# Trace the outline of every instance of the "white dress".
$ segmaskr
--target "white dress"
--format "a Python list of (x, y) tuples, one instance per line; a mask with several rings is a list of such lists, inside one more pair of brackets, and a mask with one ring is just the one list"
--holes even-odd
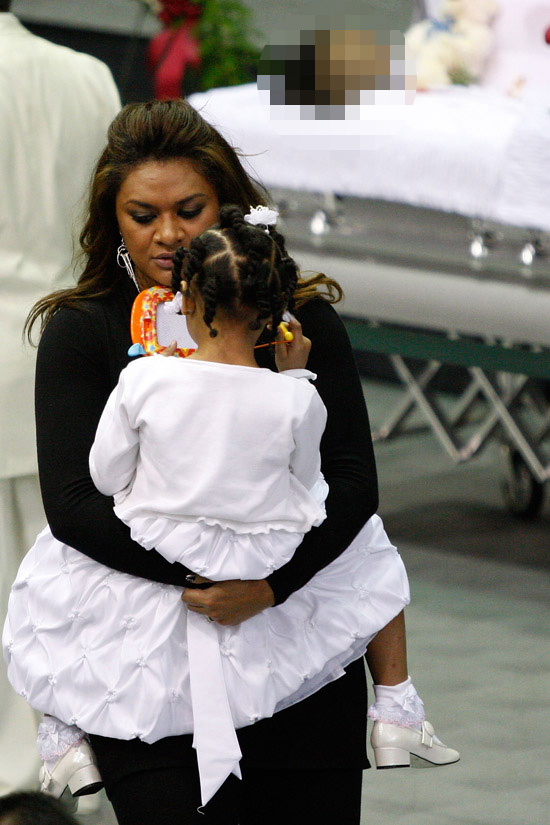
[[(363, 654), (371, 638), (410, 601), (407, 577), (399, 555), (386, 536), (381, 520), (373, 515), (346, 551), (282, 604), (266, 610), (236, 627), (222, 627), (187, 609), (181, 600), (181, 588), (159, 584), (107, 568), (54, 538), (46, 527), (23, 561), (12, 591), (2, 640), (11, 684), (32, 706), (92, 733), (121, 739), (138, 738), (151, 743), (163, 737), (193, 732), (199, 760), (203, 805), (231, 772), (239, 775), (240, 752), (235, 731), (303, 699), (344, 673), (343, 667)], [(323, 520), (323, 483), (319, 478), (319, 442), (327, 413), (311, 383), (261, 369), (158, 357), (144, 358), (124, 370), (102, 417), (90, 459), (92, 475), (103, 493), (116, 492), (116, 510), (144, 545), (157, 538), (156, 550), (209, 577), (231, 578), (225, 570), (238, 570), (240, 578), (260, 578), (288, 560), (307, 528)], [(212, 536), (219, 552), (211, 552)]]

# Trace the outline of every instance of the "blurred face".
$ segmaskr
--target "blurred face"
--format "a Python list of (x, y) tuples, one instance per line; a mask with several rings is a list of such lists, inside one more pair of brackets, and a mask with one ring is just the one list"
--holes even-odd
[(147, 161), (133, 169), (122, 183), (116, 199), (116, 213), (120, 231), (133, 263), (137, 280), (143, 289), (156, 284), (170, 286), (173, 255), (178, 246), (188, 247), (192, 239), (217, 222), (219, 207), (217, 195), (210, 183), (198, 172), (190, 161), (183, 159), (166, 161)]

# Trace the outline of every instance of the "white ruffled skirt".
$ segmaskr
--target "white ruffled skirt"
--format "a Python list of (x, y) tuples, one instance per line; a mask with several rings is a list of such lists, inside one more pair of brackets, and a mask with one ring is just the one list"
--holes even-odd
[(191, 519), (176, 519), (163, 515), (130, 515), (125, 511), (124, 500), (115, 506), (115, 514), (130, 527), (132, 538), (147, 550), (154, 549), (170, 562), (182, 564), (195, 573), (215, 581), (238, 579), (263, 579), (290, 560), (309, 529), (322, 523), (326, 517), (324, 502), (330, 489), (321, 473), (310, 490), (304, 490), (296, 497), (295, 510), (301, 511), (301, 524), (284, 522), (266, 522), (253, 526), (244, 522), (231, 522), (207, 518)]
[[(380, 518), (373, 515), (345, 552), (280, 605), (268, 609), (235, 627), (222, 627), (187, 609), (181, 600), (181, 588), (156, 583), (107, 568), (57, 540), (46, 527), (23, 561), (11, 592), (2, 645), (12, 687), (36, 709), (53, 715), (88, 732), (118, 739), (138, 738), (150, 743), (164, 737), (194, 732), (205, 802), (229, 773), (237, 773), (240, 754), (233, 729), (247, 726), (305, 698), (344, 673), (343, 667), (363, 654), (370, 640), (410, 601), (407, 576), (401, 558), (387, 537)], [(215, 777), (207, 788), (209, 765), (219, 762), (222, 751), (227, 756), (226, 774)]]

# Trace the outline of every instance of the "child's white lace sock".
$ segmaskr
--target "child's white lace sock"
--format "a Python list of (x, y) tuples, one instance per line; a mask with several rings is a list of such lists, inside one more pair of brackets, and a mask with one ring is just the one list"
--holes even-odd
[(371, 705), (368, 711), (368, 717), (376, 721), (408, 727), (415, 727), (420, 729), (422, 722), (426, 719), (423, 703), (417, 693), (410, 676), (405, 681), (395, 686), (373, 685), (375, 694), (375, 703)]
[(55, 717), (49, 715), (45, 715), (38, 728), (37, 744), (40, 757), (47, 765), (49, 769), (71, 748), (79, 744), (84, 739), (85, 734), (81, 729), (74, 725), (67, 725)]

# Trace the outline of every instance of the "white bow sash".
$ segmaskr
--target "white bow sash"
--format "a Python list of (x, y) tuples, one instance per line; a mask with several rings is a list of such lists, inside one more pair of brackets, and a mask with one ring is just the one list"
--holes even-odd
[(211, 623), (202, 615), (188, 611), (187, 635), (194, 731), (193, 747), (197, 750), (202, 805), (207, 804), (231, 773), (242, 779), (239, 764), (242, 755), (235, 730), (223, 673), (219, 643), (219, 630), (215, 623)]

